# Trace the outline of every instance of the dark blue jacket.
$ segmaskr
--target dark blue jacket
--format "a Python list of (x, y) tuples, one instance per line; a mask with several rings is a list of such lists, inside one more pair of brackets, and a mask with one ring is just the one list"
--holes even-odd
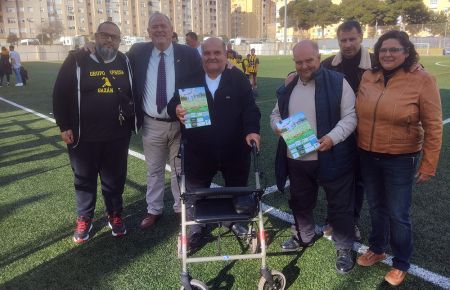
[[(260, 112), (255, 102), (249, 81), (239, 69), (235, 67), (231, 69), (225, 69), (222, 73), (219, 85), (213, 97), (206, 84), (204, 74), (194, 82), (187, 83), (182, 87), (186, 88), (202, 86), (205, 87), (211, 121), (211, 125), (209, 126), (186, 129), (182, 126), (182, 138), (185, 143), (185, 161), (186, 170), (191, 172), (200, 170), (208, 165), (214, 166), (225, 163), (238, 163), (249, 158), (251, 148), (246, 144), (245, 139), (246, 135), (253, 133), (259, 134), (260, 130)], [(172, 118), (176, 118), (175, 108), (180, 102), (179, 94), (176, 92), (174, 97), (168, 104), (167, 111)]]
[[(325, 69), (321, 67), (314, 75), (316, 85), (315, 90), (315, 98), (317, 133), (318, 139), (330, 132), (341, 119), (340, 108), (342, 93), (344, 76), (340, 73)], [(331, 181), (345, 173), (353, 169), (356, 150), (356, 146), (354, 134), (351, 134), (346, 140), (334, 146), (330, 150), (323, 152), (318, 152), (319, 168), (318, 179), (324, 181)], [(275, 170), (278, 190), (283, 191), (289, 173), (287, 167), (287, 146), (283, 139), (280, 137), (277, 150), (275, 165)], [(277, 91), (278, 105), (280, 113), (282, 119), (289, 117), (289, 102), (291, 94), (298, 80), (299, 76), (286, 86), (282, 85)]]
[[(132, 46), (127, 54), (130, 61), (133, 72), (133, 92), (135, 97), (136, 103), (137, 126), (139, 129), (142, 125), (144, 116), (143, 105), (144, 89), (147, 76), (147, 70), (154, 45), (150, 42), (144, 42), (142, 43), (137, 43)], [(198, 78), (202, 73), (201, 60), (197, 50), (187, 46), (173, 43), (175, 70), (175, 91), (179, 88), (181, 83), (185, 83), (191, 80)]]

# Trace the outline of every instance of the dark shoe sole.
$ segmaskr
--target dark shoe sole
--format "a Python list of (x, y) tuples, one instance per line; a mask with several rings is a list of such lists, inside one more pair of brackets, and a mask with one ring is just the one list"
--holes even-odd
[(336, 267), (335, 266), (337, 273), (338, 273), (342, 275), (344, 275), (350, 273), (354, 268), (354, 264), (353, 267), (346, 271), (341, 270)]
[(111, 232), (112, 236), (115, 237), (120, 237), (126, 235), (127, 231), (125, 228), (124, 232), (114, 232), (112, 229), (112, 226), (110, 222), (108, 222), (108, 225), (111, 230), (112, 230)]

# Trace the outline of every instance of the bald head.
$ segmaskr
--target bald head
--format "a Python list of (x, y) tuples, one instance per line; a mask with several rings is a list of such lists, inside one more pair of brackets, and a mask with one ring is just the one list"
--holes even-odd
[(215, 37), (211, 37), (203, 41), (202, 45), (202, 49), (204, 49), (205, 45), (212, 45), (216, 46), (217, 45), (222, 47), (224, 52), (226, 51), (226, 46), (222, 39)]
[(312, 50), (317, 54), (319, 54), (319, 50), (318, 45), (317, 43), (311, 40), (305, 39), (307, 40), (303, 40), (294, 45), (293, 50), (293, 54), (294, 54), (299, 50)]
[(310, 40), (302, 40), (293, 47), (293, 60), (295, 64), (296, 70), (300, 76), (300, 79), (305, 82), (309, 81), (313, 78), (314, 74), (320, 67), (320, 56), (318, 47), (317, 43)]
[(225, 43), (220, 39), (215, 37), (211, 37), (206, 40), (202, 43), (202, 61), (203, 67), (208, 76), (215, 79), (219, 75), (220, 75), (225, 68), (227, 60), (226, 55), (226, 50)]

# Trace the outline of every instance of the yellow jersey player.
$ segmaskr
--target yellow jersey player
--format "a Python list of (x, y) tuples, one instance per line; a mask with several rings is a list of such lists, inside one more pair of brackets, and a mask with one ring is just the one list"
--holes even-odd
[(250, 56), (248, 57), (248, 61), (249, 63), (247, 68), (247, 72), (248, 72), (250, 77), (250, 81), (252, 85), (252, 88), (255, 89), (257, 88), (257, 73), (259, 65), (259, 59), (255, 54), (255, 49), (253, 48), (252, 47)]

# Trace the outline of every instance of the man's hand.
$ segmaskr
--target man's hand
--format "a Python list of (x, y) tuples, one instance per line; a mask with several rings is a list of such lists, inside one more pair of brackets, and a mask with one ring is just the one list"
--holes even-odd
[(73, 133), (71, 129), (61, 132), (61, 137), (64, 142), (69, 145), (70, 143), (71, 145), (74, 141)]
[(274, 127), (274, 133), (278, 136), (280, 137), (282, 133), (281, 128), (280, 130), (277, 126), (275, 129)]
[(84, 46), (82, 48), (83, 50), (92, 54), (93, 53), (95, 53), (95, 43), (91, 42), (86, 42)]
[(290, 84), (297, 75), (297, 72), (293, 72), (289, 74), (286, 78), (284, 82), (285, 87), (286, 86)]
[(416, 178), (416, 182), (417, 184), (427, 182), (431, 177), (432, 176), (424, 173), (417, 172), (415, 176)]
[(182, 124), (185, 124), (185, 116), (187, 112), (181, 105), (180, 103), (178, 106), (177, 104), (176, 111), (176, 115), (178, 119), (179, 119)]
[(320, 144), (319, 148), (316, 150), (321, 151), (327, 151), (331, 149), (334, 144), (333, 143), (332, 139), (327, 135), (324, 136), (318, 140)]
[(260, 148), (260, 135), (256, 133), (249, 133), (245, 138), (247, 144), (251, 147), (251, 141), (254, 141), (256, 144), (258, 151)]
[(411, 72), (424, 70), (424, 68), (421, 64), (415, 63), (416, 64), (412, 64), (409, 70)]

